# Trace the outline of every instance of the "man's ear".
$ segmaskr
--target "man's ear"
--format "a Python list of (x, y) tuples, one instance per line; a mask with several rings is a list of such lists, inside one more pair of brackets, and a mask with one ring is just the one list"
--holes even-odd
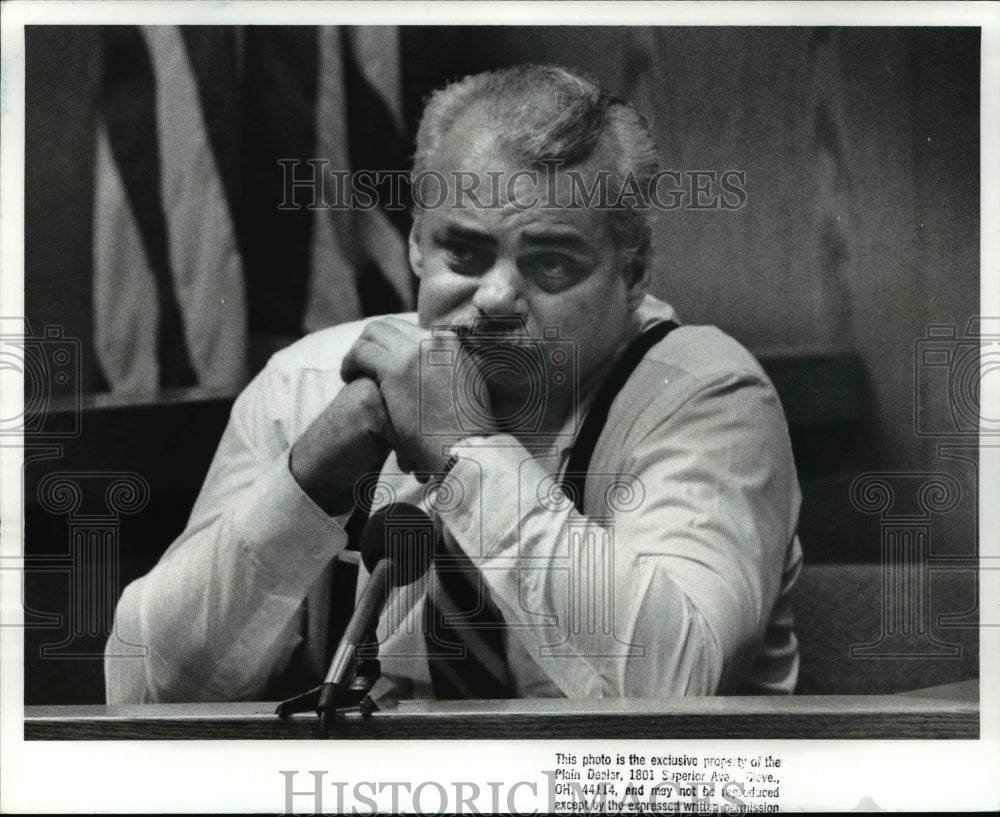
[(420, 227), (419, 220), (415, 218), (408, 237), (409, 262), (414, 273), (418, 278), (422, 278), (423, 268), (423, 263), (422, 254), (419, 245), (419, 231)]
[(627, 267), (624, 272), (627, 277), (628, 291), (627, 301), (630, 311), (635, 311), (642, 302), (648, 291), (650, 276), (648, 261), (650, 245), (648, 238), (638, 249), (629, 250), (626, 260)]

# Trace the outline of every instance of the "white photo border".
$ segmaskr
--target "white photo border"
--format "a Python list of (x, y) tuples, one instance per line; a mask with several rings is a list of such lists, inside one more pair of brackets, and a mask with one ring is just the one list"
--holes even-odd
[[(298, 787), (305, 787), (307, 770), (328, 770), (328, 780), (383, 780), (390, 774), (414, 781), (542, 781), (541, 770), (554, 768), (555, 751), (657, 751), (694, 754), (773, 755), (784, 758), (782, 802), (795, 809), (850, 811), (867, 797), (884, 810), (1000, 809), (1000, 628), (981, 628), (981, 738), (977, 741), (796, 740), (686, 741), (361, 741), (339, 742), (255, 741), (27, 742), (23, 740), (23, 631), (17, 625), (21, 595), (21, 571), (0, 570), (3, 624), (0, 639), (3, 660), (0, 687), (0, 812), (283, 812), (284, 782), (279, 770), (299, 770)], [(2, 7), (2, 186), (0, 190), (1, 298), (4, 314), (23, 314), (24, 222), (24, 25), (39, 24), (201, 23), (494, 24), (777, 25), (982, 26), (981, 161), (981, 315), (1000, 315), (1000, 239), (987, 225), (1000, 223), (1000, 142), (989, 135), (1000, 133), (1000, 6), (977, 3), (645, 3), (303, 2), (35, 2), (11, 0)], [(5, 446), (0, 474), (3, 558), (21, 554), (20, 452)], [(982, 554), (1000, 558), (1000, 514), (996, 502), (979, 502)], [(980, 498), (1000, 496), (1000, 449), (981, 448)], [(1000, 569), (980, 573), (981, 605), (1000, 602)], [(16, 415), (19, 395), (15, 380), (1, 397), (4, 417)], [(544, 811), (544, 792), (535, 801), (521, 794), (516, 803)]]

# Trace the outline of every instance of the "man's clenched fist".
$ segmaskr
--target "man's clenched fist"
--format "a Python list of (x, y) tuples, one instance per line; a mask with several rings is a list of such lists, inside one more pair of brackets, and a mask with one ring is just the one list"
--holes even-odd
[[(485, 387), (472, 390), (458, 379), (473, 377), (476, 364), (454, 333), (428, 330), (396, 318), (387, 318), (369, 323), (345, 358), (341, 373), (345, 381), (352, 382), (357, 378), (369, 378), (378, 384), (390, 425), (389, 442), (396, 452), (400, 467), (423, 478), (441, 472), (446, 464), (450, 447), (472, 433), (489, 433), (493, 430), (488, 421), (492, 414), (489, 395)], [(469, 427), (469, 417), (486, 418), (479, 428)], [(463, 401), (474, 401), (476, 406), (457, 405)]]

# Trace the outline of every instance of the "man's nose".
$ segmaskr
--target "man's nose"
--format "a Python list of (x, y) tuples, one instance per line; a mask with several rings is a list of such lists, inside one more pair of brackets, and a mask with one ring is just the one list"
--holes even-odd
[(499, 259), (492, 268), (480, 277), (478, 286), (472, 300), (473, 305), (487, 315), (507, 315), (518, 314), (521, 295), (521, 281), (520, 274), (514, 262)]

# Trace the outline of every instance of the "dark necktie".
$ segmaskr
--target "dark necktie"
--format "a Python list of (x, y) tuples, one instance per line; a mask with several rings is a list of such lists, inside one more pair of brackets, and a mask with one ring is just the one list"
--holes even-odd
[(442, 535), (437, 541), (437, 547), (428, 580), (424, 631), (431, 677), (436, 697), (440, 699), (494, 699), (515, 697), (515, 690), (506, 655), (506, 626), (502, 615), (493, 602), (483, 575), (477, 567), (457, 545), (449, 546)]

